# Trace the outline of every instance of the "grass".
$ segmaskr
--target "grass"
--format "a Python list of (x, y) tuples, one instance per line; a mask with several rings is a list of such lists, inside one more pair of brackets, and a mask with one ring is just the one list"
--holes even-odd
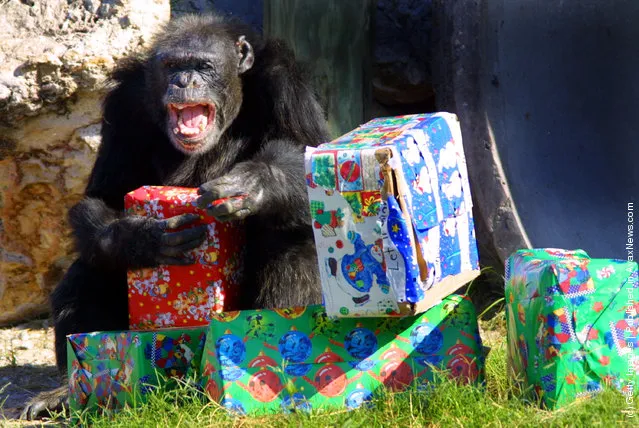
[(482, 324), (487, 343), (491, 348), (486, 363), (486, 384), (484, 388), (473, 386), (462, 386), (448, 380), (437, 381), (437, 386), (426, 392), (411, 391), (394, 394), (387, 393), (375, 400), (375, 407), (350, 411), (315, 411), (309, 414), (278, 415), (259, 417), (231, 417), (215, 403), (202, 401), (197, 391), (185, 384), (174, 390), (159, 390), (151, 394), (147, 404), (136, 408), (126, 408), (110, 416), (81, 416), (82, 425), (107, 428), (126, 427), (224, 427), (228, 426), (265, 427), (376, 427), (380, 426), (407, 427), (438, 427), (461, 426), (466, 427), (539, 426), (633, 426), (639, 419), (630, 417), (626, 410), (625, 397), (615, 391), (607, 390), (592, 399), (580, 401), (554, 412), (541, 410), (537, 403), (527, 400), (526, 391), (521, 391), (507, 373), (506, 362), (505, 325), (501, 311), (497, 316)]

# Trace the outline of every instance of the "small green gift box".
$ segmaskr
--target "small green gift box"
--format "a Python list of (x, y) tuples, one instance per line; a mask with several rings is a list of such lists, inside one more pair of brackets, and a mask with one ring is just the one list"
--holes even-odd
[(570, 251), (554, 249), (517, 250), (506, 262), (506, 283), (505, 287), (509, 365), (514, 375), (526, 387), (532, 387), (546, 408), (556, 409), (582, 397), (590, 396), (606, 385), (611, 385), (626, 394), (630, 393), (639, 380), (639, 345), (637, 336), (639, 324), (639, 288), (636, 262), (606, 259), (592, 259), (582, 250)]
[(109, 409), (121, 408), (125, 403), (131, 404), (144, 400), (147, 393), (164, 378), (180, 378), (199, 369), (206, 335), (206, 326), (205, 327), (179, 328), (149, 331), (95, 332), (67, 336), (69, 392), (70, 409), (72, 414), (85, 410), (95, 410), (99, 407)]

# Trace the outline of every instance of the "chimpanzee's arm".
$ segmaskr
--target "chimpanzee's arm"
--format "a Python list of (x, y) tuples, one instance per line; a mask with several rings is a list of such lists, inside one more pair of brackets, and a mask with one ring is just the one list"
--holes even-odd
[[(263, 223), (276, 227), (293, 228), (310, 225), (310, 219), (304, 169), (304, 146), (285, 140), (274, 140), (266, 143), (258, 153), (250, 160), (239, 163), (226, 175), (203, 184), (199, 190), (198, 207), (207, 209), (208, 213), (223, 221), (243, 218), (253, 215), (269, 218)], [(213, 201), (229, 197), (227, 201), (210, 206)]]
[(140, 66), (120, 72), (120, 85), (106, 97), (104, 109), (104, 118), (102, 122), (102, 142), (86, 191), (86, 197), (70, 210), (69, 218), (80, 254), (80, 258), (92, 265), (107, 269), (123, 269), (164, 264), (188, 264), (194, 261), (184, 256), (184, 252), (199, 246), (205, 238), (205, 226), (188, 229), (180, 232), (171, 232), (171, 230), (191, 223), (197, 219), (197, 215), (186, 215), (160, 220), (139, 216), (125, 216), (123, 212), (124, 198), (126, 193), (157, 179), (158, 165), (153, 164), (154, 150), (144, 142), (163, 140), (164, 136), (146, 117), (139, 95), (142, 77)]

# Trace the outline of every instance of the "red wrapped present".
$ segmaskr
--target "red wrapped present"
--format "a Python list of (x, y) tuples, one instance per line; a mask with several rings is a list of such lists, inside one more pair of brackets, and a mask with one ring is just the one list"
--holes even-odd
[(129, 305), (129, 328), (143, 330), (160, 328), (208, 325), (212, 313), (236, 309), (238, 287), (242, 273), (242, 250), (244, 246), (244, 235), (241, 222), (219, 222), (195, 205), (197, 197), (197, 189), (176, 187), (144, 186), (127, 194), (125, 198), (125, 209), (128, 214), (146, 216), (157, 218), (168, 218), (187, 213), (200, 213), (200, 219), (188, 228), (202, 223), (207, 225), (207, 238), (203, 244), (189, 253), (195, 257), (196, 263), (192, 265), (178, 266), (161, 265), (156, 268), (149, 268), (130, 270), (127, 274)]

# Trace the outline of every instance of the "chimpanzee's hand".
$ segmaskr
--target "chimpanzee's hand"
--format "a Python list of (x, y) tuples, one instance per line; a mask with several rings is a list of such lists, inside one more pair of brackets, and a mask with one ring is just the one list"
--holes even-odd
[(190, 224), (199, 219), (199, 214), (184, 214), (161, 220), (153, 220), (151, 228), (151, 232), (158, 242), (155, 254), (155, 262), (159, 264), (176, 265), (181, 265), (192, 264), (196, 261), (190, 256), (186, 256), (185, 253), (198, 247), (205, 241), (207, 228), (206, 225), (202, 225), (178, 231), (171, 231)]
[[(265, 202), (267, 190), (263, 184), (268, 181), (271, 174), (267, 165), (257, 162), (242, 162), (226, 175), (203, 184), (198, 190), (199, 197), (197, 201), (197, 207), (206, 210), (208, 214), (221, 221), (240, 220), (261, 210)], [(214, 201), (225, 200), (211, 205)]]
[(206, 238), (206, 225), (197, 226), (178, 231), (174, 230), (193, 223), (200, 217), (196, 214), (183, 214), (166, 219), (159, 219), (137, 216), (127, 216), (118, 220), (110, 225), (101, 237), (100, 241), (103, 253), (124, 254), (124, 260), (118, 261), (129, 267), (153, 267), (161, 264), (172, 265), (185, 265), (192, 264), (196, 261), (185, 253), (200, 246)]

